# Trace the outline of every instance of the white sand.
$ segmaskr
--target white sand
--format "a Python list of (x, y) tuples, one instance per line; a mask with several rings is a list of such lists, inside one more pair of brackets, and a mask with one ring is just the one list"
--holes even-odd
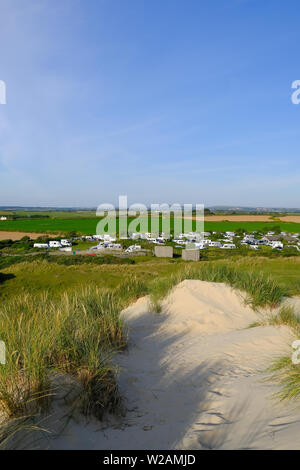
[(265, 376), (260, 371), (265, 369), (276, 356), (291, 352), (291, 333), (287, 327), (264, 327), (246, 328), (259, 319), (259, 315), (244, 305), (240, 295), (225, 285), (198, 281), (185, 281), (176, 287), (164, 305), (164, 313), (159, 315), (149, 312), (148, 298), (141, 299), (123, 313), (130, 328), (130, 342), (128, 351), (118, 356), (117, 361), (121, 368), (119, 380), (121, 394), (125, 397), (127, 410), (126, 416), (108, 424), (105, 429), (99, 422), (93, 421), (88, 424), (70, 422), (59, 437), (48, 441), (47, 447), (58, 449), (268, 449), (300, 449), (300, 411), (290, 404), (277, 402), (270, 396), (278, 390), (277, 386), (262, 381)]

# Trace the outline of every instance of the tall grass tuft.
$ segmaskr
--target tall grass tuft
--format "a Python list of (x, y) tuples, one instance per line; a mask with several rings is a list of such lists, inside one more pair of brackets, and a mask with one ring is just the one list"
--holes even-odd
[(29, 447), (36, 448), (36, 438), (49, 433), (49, 431), (43, 427), (41, 422), (35, 423), (35, 416), (21, 416), (21, 417), (10, 419), (5, 420), (0, 422), (0, 450), (5, 450), (24, 449)]
[[(268, 380), (279, 384), (280, 388), (279, 392), (275, 396), (281, 400), (295, 400), (300, 398), (300, 371), (299, 364), (294, 364), (292, 360), (292, 348), (291, 351), (291, 355), (281, 357), (275, 360), (267, 372), (272, 373)], [(294, 333), (296, 338), (299, 339), (300, 329), (300, 317), (292, 306), (283, 306), (280, 310), (277, 315), (271, 317), (270, 324), (277, 325), (284, 325), (290, 327)]]
[(0, 413), (13, 417), (44, 411), (48, 408), (55, 393), (50, 380), (51, 374), (56, 371), (68, 374), (81, 384), (81, 391), (77, 401), (83, 412), (87, 414), (93, 413), (100, 418), (105, 410), (115, 411), (121, 403), (116, 383), (114, 369), (110, 364), (111, 354), (124, 348), (127, 342), (127, 333), (120, 315), (121, 310), (130, 302), (146, 291), (145, 285), (136, 279), (130, 279), (113, 292), (93, 287), (84, 289), (79, 292), (65, 293), (61, 298), (53, 300), (47, 295), (21, 295), (1, 305), (0, 312), (0, 339), (6, 343), (6, 364), (0, 367)]
[(275, 395), (280, 401), (285, 400), (296, 400), (300, 398), (300, 372), (299, 365), (292, 362), (291, 356), (284, 356), (274, 361), (271, 367), (266, 371), (272, 374), (268, 379), (268, 380), (279, 384), (281, 390)]
[(151, 299), (153, 305), (157, 304), (158, 300), (166, 296), (175, 285), (186, 279), (196, 279), (211, 282), (223, 282), (246, 293), (246, 301), (251, 307), (255, 309), (266, 306), (273, 307), (279, 304), (285, 296), (288, 296), (288, 291), (279, 285), (272, 279), (254, 271), (245, 271), (238, 267), (231, 266), (224, 263), (207, 263), (188, 266), (171, 276), (153, 281), (149, 288)]
[(292, 328), (296, 334), (300, 334), (300, 318), (296, 313), (294, 307), (289, 305), (284, 305), (279, 311), (277, 315), (271, 317), (270, 322), (271, 324), (276, 325), (284, 325), (288, 326)]

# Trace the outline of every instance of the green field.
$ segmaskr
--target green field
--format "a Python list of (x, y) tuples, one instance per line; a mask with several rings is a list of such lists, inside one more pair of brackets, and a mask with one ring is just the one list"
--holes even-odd
[[(127, 279), (132, 276), (146, 282), (173, 274), (188, 264), (178, 259), (169, 260), (150, 257), (136, 257), (134, 265), (105, 265), (87, 264), (66, 266), (51, 262), (36, 260), (25, 261), (5, 268), (0, 269), (4, 276), (0, 288), (0, 298), (7, 299), (21, 293), (36, 294), (47, 290), (53, 297), (69, 290), (90, 286), (114, 288)], [(291, 295), (300, 295), (300, 257), (282, 258), (272, 259), (256, 256), (255, 258), (239, 257), (232, 260), (217, 260), (212, 263), (221, 263), (225, 261), (228, 265), (235, 266), (244, 271), (253, 271), (272, 276), (280, 285), (289, 289)]]
[[(40, 233), (65, 233), (75, 231), (84, 235), (92, 235), (96, 233), (96, 228), (100, 218), (94, 217), (87, 218), (81, 217), (66, 218), (66, 213), (63, 217), (55, 217), (47, 219), (29, 219), (9, 220), (0, 222), (0, 230), (5, 231), (35, 232)], [(257, 230), (258, 231), (268, 227), (271, 229), (274, 225), (280, 226), (281, 230), (293, 233), (300, 232), (300, 224), (296, 223), (274, 222), (228, 222), (224, 221), (218, 222), (207, 222), (205, 224), (205, 231), (234, 231), (240, 228), (242, 228), (250, 232)], [(131, 218), (127, 220), (130, 222)]]

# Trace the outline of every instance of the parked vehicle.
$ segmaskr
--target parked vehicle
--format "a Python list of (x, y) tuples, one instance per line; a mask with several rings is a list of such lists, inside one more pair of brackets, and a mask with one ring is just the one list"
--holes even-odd
[(179, 239), (174, 239), (173, 242), (178, 244), (179, 245), (185, 245), (186, 243), (186, 241)]
[(141, 246), (139, 245), (132, 245), (128, 247), (125, 251), (125, 253), (131, 253), (135, 251), (139, 251), (141, 250)]
[(48, 249), (49, 247), (50, 246), (46, 243), (34, 243), (33, 247), (36, 248), (41, 248)]
[(209, 244), (210, 248), (211, 247), (221, 248), (222, 247), (222, 243), (218, 241), (210, 241)]
[(62, 239), (60, 242), (62, 246), (67, 247), (71, 247), (72, 245), (72, 244), (69, 240), (65, 239)]
[(52, 248), (61, 248), (62, 246), (61, 242), (59, 241), (49, 241), (49, 247)]

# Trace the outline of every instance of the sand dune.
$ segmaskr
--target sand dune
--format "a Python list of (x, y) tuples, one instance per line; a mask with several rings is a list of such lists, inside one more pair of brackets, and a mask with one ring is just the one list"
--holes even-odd
[(125, 398), (127, 412), (125, 417), (102, 424), (95, 421), (83, 424), (81, 420), (69, 423), (60, 436), (47, 442), (48, 448), (63, 449), (237, 449), (300, 449), (300, 410), (287, 403), (277, 403), (271, 395), (278, 390), (276, 385), (263, 382), (264, 374), (260, 372), (267, 367), (275, 356), (290, 352), (291, 334), (288, 327), (247, 327), (261, 316), (244, 305), (241, 295), (226, 285), (199, 281), (185, 281), (175, 288), (164, 304), (164, 313), (159, 315), (149, 312), (148, 298), (141, 299), (122, 313), (130, 328), (130, 342), (128, 351), (118, 356), (117, 361), (121, 368), (119, 380), (121, 392)]

